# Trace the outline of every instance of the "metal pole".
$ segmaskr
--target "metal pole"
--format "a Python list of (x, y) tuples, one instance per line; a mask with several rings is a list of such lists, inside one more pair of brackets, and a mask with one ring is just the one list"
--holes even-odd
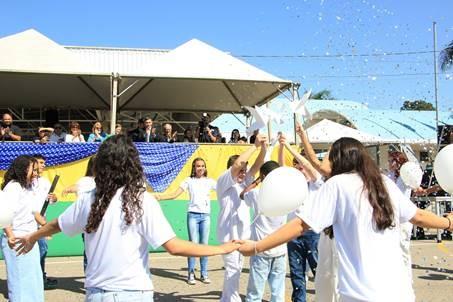
[(434, 94), (435, 102), (436, 122), (436, 135), (437, 133), (439, 124), (438, 107), (438, 90), (437, 69), (437, 55), (436, 51), (437, 45), (437, 39), (436, 22), (433, 22), (433, 50), (434, 70)]
[(119, 75), (117, 74), (112, 74), (111, 79), (111, 109), (110, 134), (114, 135), (115, 131), (116, 119), (116, 114), (118, 102), (118, 83)]
[[(271, 140), (272, 133), (272, 129), (271, 125), (272, 121), (270, 118), (267, 124), (268, 132), (268, 139), (270, 143)], [(270, 102), (266, 103), (266, 107), (269, 108), (269, 103)]]
[[(435, 102), (436, 124), (436, 136), (438, 136), (437, 141), (436, 155), (439, 152), (440, 148), (440, 140), (443, 133), (443, 128), (442, 130), (439, 138), (438, 133), (439, 122), (438, 113), (438, 95), (437, 74), (437, 55), (436, 51), (437, 45), (437, 36), (436, 23), (434, 20), (433, 25), (433, 54), (434, 76), (434, 94)], [(431, 173), (428, 185), (428, 189), (431, 186), (434, 172), (434, 168)]]
[[(293, 115), (293, 122), (294, 142), (297, 147), (297, 135), (296, 131), (297, 119), (297, 115), (295, 112)], [(292, 101), (293, 102), (297, 101), (296, 100), (296, 97), (297, 89), (296, 85), (293, 83), (291, 87)]]

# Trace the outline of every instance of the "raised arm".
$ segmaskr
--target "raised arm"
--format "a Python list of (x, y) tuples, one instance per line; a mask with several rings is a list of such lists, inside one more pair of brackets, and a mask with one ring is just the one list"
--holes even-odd
[[(284, 145), (280, 143), (279, 145), (278, 154), (278, 162), (281, 167), (285, 166), (284, 151)], [(279, 139), (279, 143), (281, 138), (282, 136), (282, 135), (280, 135)]]
[[(233, 178), (237, 178), (240, 172), (245, 166), (251, 156), (260, 146), (264, 145), (267, 140), (267, 137), (263, 135), (257, 135), (254, 145), (248, 149), (239, 156), (231, 167), (231, 173)], [(264, 160), (264, 155), (265, 157), (266, 150), (261, 150), (254, 164), (250, 170), (251, 174), (252, 175), (256, 174)], [(258, 163), (261, 162), (261, 164)]]
[(240, 193), (240, 199), (243, 200), (244, 198), (244, 194), (248, 192), (257, 187), (260, 182), (261, 182), (261, 178), (257, 178)]
[(264, 159), (266, 155), (268, 143), (267, 136), (263, 135), (259, 135), (256, 137), (255, 144), (256, 148), (261, 147), (260, 152), (254, 163), (250, 169), (249, 174), (253, 176), (257, 173), (264, 162)]
[(281, 146), (284, 146), (293, 156), (298, 162), (298, 163), (302, 165), (305, 170), (310, 178), (310, 180), (314, 181), (318, 179), (320, 175), (318, 172), (308, 160), (303, 156), (299, 153), (297, 152), (289, 145), (284, 136), (281, 136), (279, 140)]
[(317, 171), (322, 175), (326, 177), (330, 176), (331, 172), (331, 169), (330, 164), (328, 160), (328, 154), (325, 156), (322, 162), (318, 159), (314, 150), (311, 144), (308, 139), (308, 137), (305, 131), (299, 122), (296, 125), (296, 132), (299, 136), (304, 147), (305, 153), (308, 159), (308, 160)]

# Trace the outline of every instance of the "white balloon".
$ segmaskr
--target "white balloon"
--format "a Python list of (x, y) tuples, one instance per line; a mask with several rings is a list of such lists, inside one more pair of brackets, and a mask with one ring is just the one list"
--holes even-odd
[(258, 209), (259, 213), (269, 217), (281, 216), (287, 214), (301, 206), (308, 195), (307, 181), (304, 175), (296, 169), (291, 167), (279, 167), (268, 174), (261, 185), (258, 197)]
[(2, 191), (0, 191), (0, 228), (4, 228), (10, 225), (11, 225), (13, 219), (14, 213), (13, 209), (8, 205), (6, 196), (7, 194)]
[(405, 184), (413, 189), (415, 189), (419, 187), (421, 183), (423, 175), (423, 172), (418, 164), (413, 162), (406, 162), (401, 166), (400, 171), (400, 175), (402, 179)]
[(442, 189), (450, 194), (453, 194), (453, 144), (450, 144), (442, 149), (437, 155), (434, 162), (434, 172), (439, 185), (443, 188)]

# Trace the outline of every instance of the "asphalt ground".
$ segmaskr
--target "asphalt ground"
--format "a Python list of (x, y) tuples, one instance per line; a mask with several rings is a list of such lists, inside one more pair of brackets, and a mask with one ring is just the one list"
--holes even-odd
[[(212, 281), (212, 284), (203, 284), (198, 280), (196, 285), (190, 285), (186, 284), (187, 270), (187, 258), (172, 256), (166, 253), (151, 253), (150, 258), (150, 265), (155, 291), (155, 301), (218, 301), (222, 290), (223, 278), (222, 260), (220, 256), (209, 258), (209, 276)], [(448, 240), (438, 244), (433, 240), (418, 240), (412, 242), (411, 248), (413, 267), (413, 278), (417, 301), (435, 302), (448, 301), (453, 301), (453, 242)], [(63, 302), (84, 301), (84, 279), (82, 257), (60, 257), (47, 259), (46, 269), (48, 275), (58, 279), (58, 287), (54, 289), (45, 291), (45, 300)], [(0, 260), (0, 301), (7, 301), (6, 271), (4, 262)], [(240, 293), (244, 301), (249, 272), (248, 258), (247, 257), (240, 284)], [(308, 283), (307, 301), (315, 301), (315, 297), (313, 280), (311, 277)], [(288, 274), (286, 280), (286, 301), (291, 301), (291, 286), (288, 269)], [(270, 301), (270, 295), (267, 287), (263, 301)]]

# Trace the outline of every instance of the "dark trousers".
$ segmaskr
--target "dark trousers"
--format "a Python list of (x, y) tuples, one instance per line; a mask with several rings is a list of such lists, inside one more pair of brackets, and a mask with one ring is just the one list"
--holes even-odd
[(317, 234), (312, 231), (307, 231), (301, 236), (287, 243), (289, 265), (290, 269), (290, 274), (293, 290), (291, 298), (293, 302), (306, 302), (306, 281), (305, 274), (307, 267), (307, 262), (309, 265), (314, 275), (315, 274), (318, 260), (318, 249), (317, 249), (319, 238), (319, 234)]

